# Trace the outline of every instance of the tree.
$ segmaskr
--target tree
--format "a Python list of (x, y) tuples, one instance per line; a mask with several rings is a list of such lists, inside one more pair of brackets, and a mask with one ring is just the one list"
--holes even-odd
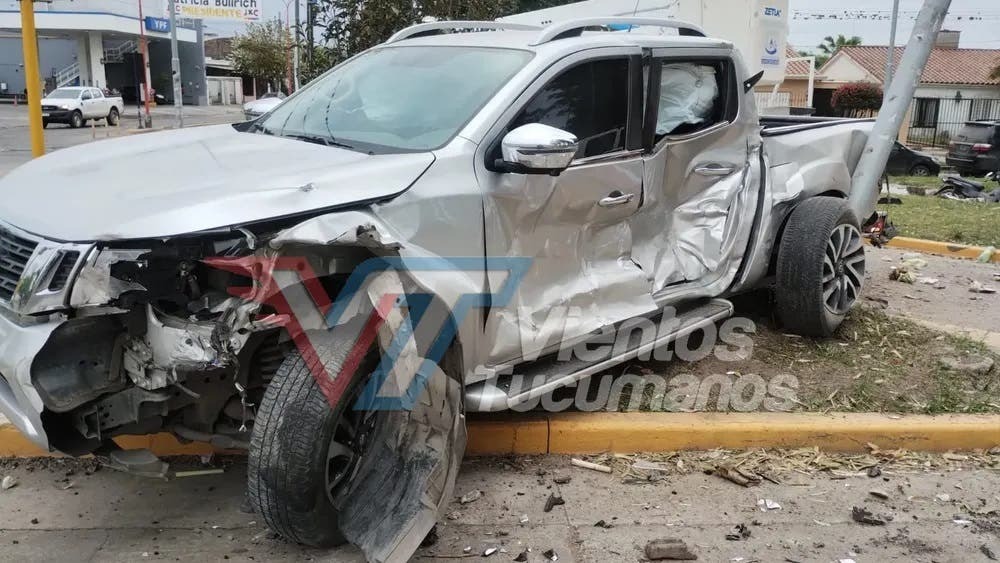
[(575, 0), (469, 0), (458, 2), (451, 0), (318, 0), (317, 22), (324, 30), (323, 39), (331, 51), (330, 64), (335, 64), (384, 41), (398, 30), (428, 18), (443, 20), (491, 20), (511, 14), (570, 3)]
[(848, 38), (841, 34), (835, 38), (831, 36), (825, 37), (823, 42), (816, 48), (821, 52), (817, 56), (816, 61), (817, 67), (822, 67), (833, 55), (836, 51), (845, 46), (854, 46), (862, 44), (862, 39), (856, 35)]
[(880, 109), (883, 97), (883, 91), (877, 84), (866, 82), (857, 82), (844, 85), (836, 90), (832, 96), (831, 103), (842, 115), (852, 117), (870, 116), (875, 111)]
[(232, 43), (231, 58), (236, 72), (241, 75), (260, 78), (280, 84), (286, 76), (287, 54), (291, 44), (291, 36), (277, 20), (248, 24), (245, 33), (236, 35)]

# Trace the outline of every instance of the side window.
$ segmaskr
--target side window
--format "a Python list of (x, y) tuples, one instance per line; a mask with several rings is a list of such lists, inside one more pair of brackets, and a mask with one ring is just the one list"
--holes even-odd
[(686, 62), (664, 61), (661, 70), (659, 84), (659, 99), (655, 131), (655, 138), (657, 142), (666, 136), (691, 134), (722, 122), (734, 120), (738, 109), (736, 97), (731, 94), (733, 80), (731, 66), (725, 61)]
[(98, 99), (103, 98), (103, 93), (98, 89), (92, 89), (90, 90), (92, 99)]
[(509, 130), (531, 123), (541, 123), (575, 134), (581, 143), (577, 158), (593, 157), (624, 150), (626, 145), (626, 133), (628, 120), (629, 64), (627, 59), (607, 59), (580, 64), (567, 70), (553, 80), (531, 100), (509, 126)]
[(89, 90), (83, 90), (81, 96), (81, 100), (90, 100), (92, 96)]

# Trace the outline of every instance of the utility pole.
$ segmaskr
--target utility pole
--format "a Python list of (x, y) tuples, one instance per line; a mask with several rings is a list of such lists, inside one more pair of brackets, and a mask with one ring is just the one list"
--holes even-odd
[(315, 0), (307, 0), (306, 8), (307, 14), (306, 13), (307, 26), (306, 30), (307, 50), (307, 58), (310, 73), (314, 72), (314, 42), (315, 10)]
[(294, 88), (296, 92), (300, 88), (300, 83), (299, 64), (300, 66), (299, 45), (300, 21), (300, 0), (293, 0), (295, 4), (294, 12), (295, 22), (295, 34), (293, 38), (294, 43), (293, 54), (294, 59), (293, 62)]
[(925, 0), (923, 5), (914, 23), (913, 30), (905, 51), (900, 61), (896, 75), (901, 80), (893, 80), (875, 123), (870, 133), (852, 177), (852, 188), (849, 198), (849, 202), (857, 218), (863, 222), (872, 214), (879, 196), (879, 180), (883, 174), (890, 152), (915, 91), (919, 79), (933, 49), (937, 34), (941, 27), (952, 0)]
[(33, 157), (41, 157), (45, 151), (41, 105), (41, 82), (39, 70), (38, 49), (33, 4), (33, 0), (20, 0), (20, 5), (22, 32), (22, 41), (28, 108), (30, 136)]
[(884, 100), (888, 93), (891, 84), (894, 67), (894, 59), (899, 8), (899, 0), (894, 0), (891, 21), (891, 25), (889, 45), (883, 86)]
[(140, 35), (140, 48), (143, 62), (145, 82), (143, 89), (145, 97), (145, 122), (140, 122), (140, 126), (144, 125), (146, 129), (152, 127), (152, 122), (150, 110), (151, 96), (150, 81), (151, 83), (150, 69), (147, 40), (145, 33), (145, 25), (142, 7), (142, 0), (138, 0)]
[(177, 39), (176, 10), (176, 4), (175, 0), (167, 0), (169, 9), (169, 17), (171, 37), (171, 60), (172, 80), (173, 96), (176, 115), (176, 128), (183, 128), (183, 110), (182, 87), (182, 79), (180, 70), (178, 40)]

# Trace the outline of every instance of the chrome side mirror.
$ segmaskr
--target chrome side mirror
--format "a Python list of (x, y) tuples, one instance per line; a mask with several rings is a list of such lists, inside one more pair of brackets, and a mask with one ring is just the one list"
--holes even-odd
[(546, 174), (557, 175), (569, 167), (575, 158), (579, 148), (578, 138), (570, 133), (544, 124), (534, 123), (521, 126), (509, 132), (502, 141), (502, 161), (497, 163), (498, 167), (507, 172), (530, 174)]

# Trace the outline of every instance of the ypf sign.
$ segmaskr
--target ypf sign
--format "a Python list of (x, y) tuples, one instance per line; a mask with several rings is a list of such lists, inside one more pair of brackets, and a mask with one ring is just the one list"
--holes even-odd
[(207, 19), (237, 21), (257, 21), (261, 19), (260, 0), (174, 0), (177, 16), (195, 19)]

